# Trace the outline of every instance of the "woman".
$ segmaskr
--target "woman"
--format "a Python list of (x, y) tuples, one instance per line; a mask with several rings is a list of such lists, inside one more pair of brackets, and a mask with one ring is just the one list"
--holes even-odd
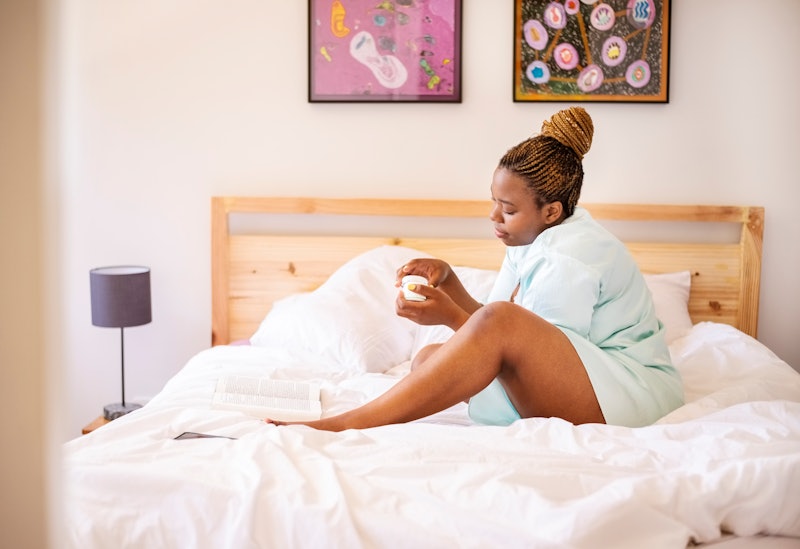
[(506, 257), (487, 304), (481, 305), (468, 294), (448, 264), (437, 259), (416, 259), (398, 269), (398, 281), (408, 273), (425, 276), (431, 285), (409, 288), (427, 298), (423, 302), (408, 301), (398, 294), (396, 313), (420, 324), (444, 324), (456, 331), (446, 343), (425, 347), (414, 359), (412, 371), (386, 393), (358, 408), (339, 415), (305, 423), (313, 428), (337, 431), (411, 421), (433, 414), (468, 399), (470, 416), (478, 423), (506, 425), (520, 418), (558, 417), (576, 424), (599, 423), (633, 426), (648, 425), (684, 403), (680, 379), (670, 360), (662, 326), (656, 317), (651, 297), (637, 266), (623, 244), (595, 222), (585, 210), (577, 206), (583, 179), (582, 159), (592, 145), (593, 123), (585, 109), (574, 107), (558, 112), (542, 125), (541, 133), (511, 148), (501, 159), (490, 184), (493, 204), (490, 216), (497, 237), (507, 246)]

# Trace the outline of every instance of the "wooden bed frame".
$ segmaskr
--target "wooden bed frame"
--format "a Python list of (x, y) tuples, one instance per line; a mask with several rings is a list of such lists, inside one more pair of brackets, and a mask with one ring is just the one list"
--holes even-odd
[[(225, 344), (251, 336), (274, 301), (293, 293), (313, 290), (328, 278), (337, 268), (356, 255), (380, 245), (401, 245), (421, 250), (456, 265), (498, 269), (502, 261), (505, 247), (493, 235), (488, 221), (489, 201), (448, 200), (291, 198), (282, 197), (212, 197), (212, 345)], [(693, 323), (710, 320), (729, 324), (756, 338), (757, 331), (764, 211), (762, 207), (732, 206), (605, 204), (581, 204), (599, 221), (639, 223), (643, 226), (658, 223), (702, 224), (692, 233), (704, 233), (703, 228), (709, 224), (732, 223), (740, 226), (738, 241), (730, 242), (703, 241), (702, 237), (693, 242), (624, 240), (644, 273), (662, 273), (688, 270), (693, 274), (689, 310)], [(435, 224), (444, 218), (455, 218), (485, 225), (485, 237), (459, 237), (432, 235), (427, 231), (420, 237), (415, 230), (423, 220)], [(280, 227), (288, 217), (299, 216), (303, 234), (284, 234), (285, 230), (264, 229), (235, 231), (230, 220), (237, 214), (249, 214), (277, 218)], [(361, 234), (330, 228), (325, 224), (340, 216), (373, 219), (376, 227)], [(401, 229), (383, 230), (382, 219), (406, 220)]]

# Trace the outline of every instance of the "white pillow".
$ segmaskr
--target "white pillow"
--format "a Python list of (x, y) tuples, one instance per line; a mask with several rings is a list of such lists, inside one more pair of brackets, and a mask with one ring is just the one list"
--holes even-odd
[[(691, 280), (690, 271), (670, 273), (644, 275), (645, 281), (652, 295), (657, 316), (665, 327), (665, 337), (667, 344), (687, 334), (693, 326), (688, 310), (688, 303)], [(478, 301), (485, 302), (497, 276), (498, 272), (462, 267), (453, 267), (465, 287)], [(447, 340), (454, 332), (446, 326), (420, 326), (413, 345), (411, 356), (415, 356), (424, 346), (434, 343), (441, 343)]]
[[(498, 271), (459, 266), (454, 266), (453, 270), (471, 296), (480, 302), (485, 303), (494, 284)], [(454, 332), (449, 327), (441, 325), (433, 326), (419, 326), (416, 334), (411, 353), (412, 359), (424, 346), (435, 343), (444, 343)]]
[(332, 368), (363, 372), (382, 372), (409, 359), (417, 325), (396, 315), (394, 303), (399, 289), (394, 286), (396, 270), (411, 259), (430, 255), (415, 249), (398, 246), (381, 246), (357, 256), (341, 267), (323, 284), (313, 292), (293, 295), (276, 302), (250, 340), (252, 346), (292, 345), (330, 361)]
[(665, 328), (665, 338), (668, 345), (675, 340), (688, 334), (693, 325), (688, 311), (688, 304), (691, 282), (691, 273), (687, 271), (659, 274), (644, 274), (645, 281), (652, 295), (657, 316)]
[[(313, 292), (293, 295), (276, 302), (250, 340), (251, 345), (266, 346), (292, 344), (329, 360), (332, 368), (374, 372), (382, 372), (413, 357), (425, 345), (446, 341), (454, 332), (445, 326), (420, 326), (395, 314), (394, 305), (398, 290), (394, 285), (396, 269), (415, 257), (431, 257), (424, 252), (400, 246), (381, 246), (358, 256), (341, 267), (321, 286)], [(665, 326), (667, 344), (684, 335), (693, 327), (688, 312), (688, 300), (691, 277), (688, 271), (644, 276), (653, 297), (657, 316)], [(485, 302), (497, 276), (497, 271), (455, 266), (454, 270), (470, 294), (479, 301)]]

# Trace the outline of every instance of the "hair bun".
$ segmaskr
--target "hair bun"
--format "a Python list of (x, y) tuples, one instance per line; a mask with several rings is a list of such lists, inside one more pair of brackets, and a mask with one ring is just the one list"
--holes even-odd
[(541, 134), (555, 139), (576, 152), (581, 159), (590, 150), (594, 130), (591, 116), (581, 107), (570, 107), (554, 114), (549, 121), (543, 122)]

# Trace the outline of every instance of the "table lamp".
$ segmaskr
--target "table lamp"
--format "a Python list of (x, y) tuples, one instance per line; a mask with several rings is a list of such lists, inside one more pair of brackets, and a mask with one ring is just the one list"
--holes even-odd
[(141, 407), (141, 405), (126, 402), (125, 393), (124, 328), (143, 325), (151, 322), (150, 268), (138, 266), (110, 266), (90, 269), (91, 304), (92, 322), (93, 326), (120, 328), (121, 344), (122, 402), (104, 406), (104, 419), (112, 420)]

